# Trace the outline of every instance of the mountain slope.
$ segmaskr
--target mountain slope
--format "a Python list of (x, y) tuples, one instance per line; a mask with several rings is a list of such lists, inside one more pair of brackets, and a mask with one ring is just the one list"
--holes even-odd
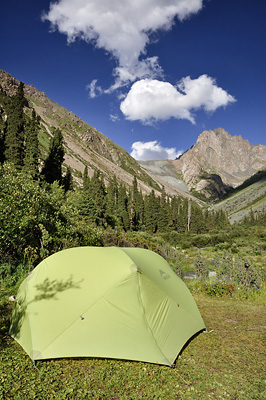
[[(158, 196), (163, 187), (168, 194), (195, 200), (202, 205), (202, 202), (193, 196), (194, 191), (209, 197), (217, 199), (242, 183), (260, 169), (264, 169), (266, 165), (266, 146), (258, 145), (254, 146), (240, 136), (232, 136), (221, 128), (202, 132), (196, 143), (177, 160), (173, 160), (137, 162), (127, 152), (104, 135), (83, 121), (76, 115), (51, 100), (42, 92), (30, 85), (25, 85), (24, 91), (28, 103), (24, 110), (29, 114), (33, 108), (41, 118), (41, 130), (39, 136), (43, 159), (46, 155), (50, 138), (53, 133), (53, 128), (60, 128), (63, 134), (65, 143), (65, 166), (70, 166), (76, 181), (80, 181), (81, 174), (87, 165), (89, 177), (93, 175), (95, 169), (100, 169), (107, 184), (115, 174), (117, 180), (130, 188), (134, 176), (138, 178), (139, 187), (144, 194), (149, 194), (153, 189)], [(12, 96), (16, 93), (19, 82), (5, 71), (0, 70), (0, 85), (7, 95)], [(262, 197), (263, 184), (260, 195)], [(254, 190), (252, 185), (249, 190)]]
[[(144, 194), (149, 194), (153, 189), (158, 196), (162, 188), (162, 183), (158, 180), (154, 179), (122, 148), (113, 142), (107, 137), (83, 121), (76, 115), (49, 99), (44, 92), (39, 91), (31, 85), (25, 85), (24, 92), (28, 103), (25, 110), (29, 115), (33, 107), (41, 119), (41, 125), (40, 142), (42, 149), (43, 157), (48, 148), (49, 140), (54, 128), (60, 128), (63, 134), (65, 145), (65, 157), (64, 166), (70, 166), (77, 181), (81, 173), (83, 173), (85, 165), (88, 167), (88, 174), (91, 178), (95, 169), (99, 169), (103, 173), (104, 179), (108, 182), (115, 175), (119, 182), (123, 183), (127, 186), (131, 186), (134, 176), (138, 178), (139, 187)], [(0, 70), (0, 85), (7, 95), (12, 96), (16, 93), (19, 83), (20, 82), (3, 70)], [(167, 185), (166, 192), (172, 195), (183, 195), (183, 192), (178, 190), (170, 185)], [(185, 192), (184, 197), (194, 198)]]
[(245, 217), (249, 216), (251, 211), (255, 214), (266, 211), (266, 169), (256, 174), (251, 178), (250, 178), (237, 188), (229, 195), (227, 197), (211, 207), (215, 212), (221, 209), (226, 212), (228, 216), (231, 223), (237, 222), (241, 220)]
[[(33, 108), (40, 117), (43, 130), (50, 137), (52, 133), (52, 128), (60, 128), (63, 134), (66, 148), (65, 164), (70, 166), (74, 173), (79, 171), (83, 172), (85, 164), (87, 165), (89, 175), (92, 176), (95, 169), (99, 169), (103, 174), (107, 181), (115, 174), (119, 181), (130, 184), (135, 174), (138, 178), (142, 189), (144, 193), (148, 193), (153, 188), (158, 190), (159, 186), (143, 171), (135, 160), (124, 150), (94, 128), (87, 124), (75, 115), (46, 97), (45, 93), (41, 92), (29, 85), (25, 85), (24, 91), (28, 104), (28, 111)], [(15, 95), (19, 82), (9, 74), (0, 70), (0, 85), (9, 96)]]
[[(205, 195), (207, 197), (219, 198), (233, 188), (241, 184), (260, 169), (266, 167), (266, 146), (250, 144), (248, 140), (244, 140), (241, 136), (232, 136), (222, 128), (219, 128), (214, 130), (204, 131), (200, 134), (195, 145), (193, 146), (176, 160), (172, 160), (149, 162), (141, 162), (141, 165), (151, 172), (154, 171), (154, 175), (164, 176), (165, 181), (169, 179), (169, 171), (171, 171), (171, 176), (177, 179), (176, 183), (181, 180), (185, 183), (190, 191), (194, 190)], [(168, 173), (158, 173), (158, 166), (160, 166), (160, 170), (168, 171)]]

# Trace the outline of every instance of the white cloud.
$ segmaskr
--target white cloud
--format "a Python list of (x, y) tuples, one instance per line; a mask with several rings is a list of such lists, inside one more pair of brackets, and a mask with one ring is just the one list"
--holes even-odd
[(176, 87), (167, 82), (148, 79), (143, 79), (134, 83), (126, 97), (120, 104), (120, 108), (122, 112), (128, 120), (139, 120), (145, 124), (150, 124), (159, 120), (166, 120), (172, 117), (178, 119), (186, 119), (194, 123), (196, 122), (192, 113), (193, 111), (201, 108), (208, 112), (213, 112), (219, 107), (224, 107), (231, 103), (236, 101), (234, 97), (221, 88), (217, 86), (214, 79), (206, 75), (202, 75), (195, 80), (188, 77), (182, 79)]
[(114, 122), (120, 121), (120, 119), (118, 115), (116, 114), (110, 114), (110, 116), (109, 116), (111, 121)]
[(214, 112), (218, 107), (225, 106), (235, 101), (234, 97), (218, 86), (213, 78), (203, 75), (196, 79), (188, 77), (182, 79), (177, 86), (163, 81), (163, 71), (159, 64), (158, 56), (146, 57), (146, 48), (161, 30), (167, 31), (171, 29), (177, 18), (181, 21), (200, 11), (203, 6), (203, 0), (111, 0), (58, 0), (50, 3), (49, 11), (43, 14), (42, 20), (50, 22), (52, 30), (57, 30), (61, 33), (66, 35), (68, 43), (78, 40), (83, 40), (98, 48), (104, 49), (117, 61), (113, 71), (114, 82), (108, 89), (103, 89), (95, 78), (87, 87), (90, 98), (113, 92), (135, 82), (126, 96), (120, 93), (121, 102), (120, 109), (128, 120), (139, 120), (147, 124), (160, 120), (166, 120), (172, 117), (179, 119), (186, 119), (194, 123), (194, 111), (201, 108), (208, 112)]
[(177, 151), (176, 148), (168, 148), (162, 147), (160, 143), (159, 142), (155, 140), (156, 141), (145, 142), (137, 141), (139, 142), (134, 142), (131, 147), (132, 149), (131, 156), (137, 160), (143, 160), (141, 161), (152, 160), (157, 160), (174, 159), (180, 156), (183, 152), (184, 151)]
[(140, 60), (140, 56), (145, 56), (146, 47), (150, 40), (151, 34), (159, 30), (170, 30), (176, 17), (181, 21), (201, 10), (203, 0), (143, 0), (139, 1), (125, 0), (60, 0), (51, 3), (49, 11), (43, 15), (42, 20), (51, 22), (51, 30), (57, 30), (67, 36), (68, 43), (81, 39), (109, 52), (117, 59), (118, 65), (114, 72), (117, 78), (116, 85), (120, 82), (131, 81), (145, 77), (153, 78), (155, 74), (160, 74), (161, 70), (156, 56)]
[(91, 83), (86, 86), (86, 90), (90, 91), (89, 92), (89, 96), (90, 98), (94, 98), (98, 96), (98, 95), (102, 93), (102, 89), (97, 84), (97, 79), (94, 79)]

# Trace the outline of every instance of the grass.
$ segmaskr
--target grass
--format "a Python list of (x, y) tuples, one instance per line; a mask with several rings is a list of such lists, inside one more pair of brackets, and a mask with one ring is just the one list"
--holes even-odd
[(266, 305), (230, 298), (209, 298), (201, 294), (193, 294), (208, 329), (208, 333), (202, 333), (197, 336), (185, 347), (174, 368), (139, 362), (104, 359), (61, 359), (37, 362), (35, 367), (30, 359), (16, 342), (8, 336), (8, 322), (13, 306), (7, 301), (7, 295), (14, 294), (5, 292), (0, 301), (0, 399), (6, 400), (11, 399), (125, 399), (174, 399), (229, 399), (233, 400), (266, 399), (266, 375), (265, 371), (266, 357)]

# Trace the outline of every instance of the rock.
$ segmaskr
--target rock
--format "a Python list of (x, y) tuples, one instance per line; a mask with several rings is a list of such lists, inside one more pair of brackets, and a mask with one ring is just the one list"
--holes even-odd
[[(176, 160), (170, 160), (160, 161), (160, 169), (167, 169), (173, 171), (180, 180), (180, 175), (190, 191), (196, 191), (202, 193), (207, 197), (218, 198), (229, 192), (235, 187), (241, 184), (259, 170), (266, 168), (266, 146), (260, 145), (252, 145), (248, 140), (244, 140), (241, 136), (232, 136), (222, 128), (212, 130), (204, 130), (199, 136), (196, 143)], [(141, 165), (149, 170), (151, 167), (151, 162), (141, 162)], [(158, 161), (152, 161), (153, 174), (156, 176), (156, 168)]]

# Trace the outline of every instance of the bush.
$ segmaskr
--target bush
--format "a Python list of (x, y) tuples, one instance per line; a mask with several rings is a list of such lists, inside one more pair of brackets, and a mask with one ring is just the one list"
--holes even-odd
[(237, 259), (233, 256), (231, 252), (227, 253), (225, 252), (221, 260), (216, 260), (217, 270), (217, 274), (218, 278), (222, 279), (226, 279), (231, 282), (232, 280), (236, 285), (248, 288), (258, 288), (261, 284), (264, 278), (261, 272), (258, 267), (253, 266), (249, 260), (238, 257)]
[(37, 248), (41, 247), (42, 233), (40, 226), (44, 226), (48, 232), (54, 233), (56, 230), (56, 223), (60, 217), (60, 213), (52, 197), (25, 173), (16, 171), (12, 165), (7, 164), (0, 168), (0, 185), (1, 189), (0, 196), (0, 259), (8, 263), (16, 263), (23, 259), (24, 255), (24, 249), (29, 246), (33, 248)]
[(208, 278), (209, 272), (209, 266), (207, 260), (203, 257), (198, 256), (195, 265), (195, 267), (197, 278), (200, 281), (206, 280)]
[(18, 171), (10, 164), (6, 164), (0, 167), (0, 255), (1, 262), (9, 264), (17, 264), (21, 262), (36, 262), (52, 253), (68, 247), (83, 245), (92, 245), (99, 246), (103, 245), (102, 234), (86, 222), (80, 221), (80, 217), (77, 210), (73, 204), (67, 202), (65, 196), (64, 190), (56, 181), (51, 185), (46, 184), (42, 186), (28, 175), (22, 171)]
[(222, 297), (223, 296), (232, 295), (236, 290), (236, 289), (235, 285), (225, 280), (221, 280), (217, 281), (213, 282), (206, 282), (202, 287), (201, 291), (209, 296), (213, 297), (218, 296)]

